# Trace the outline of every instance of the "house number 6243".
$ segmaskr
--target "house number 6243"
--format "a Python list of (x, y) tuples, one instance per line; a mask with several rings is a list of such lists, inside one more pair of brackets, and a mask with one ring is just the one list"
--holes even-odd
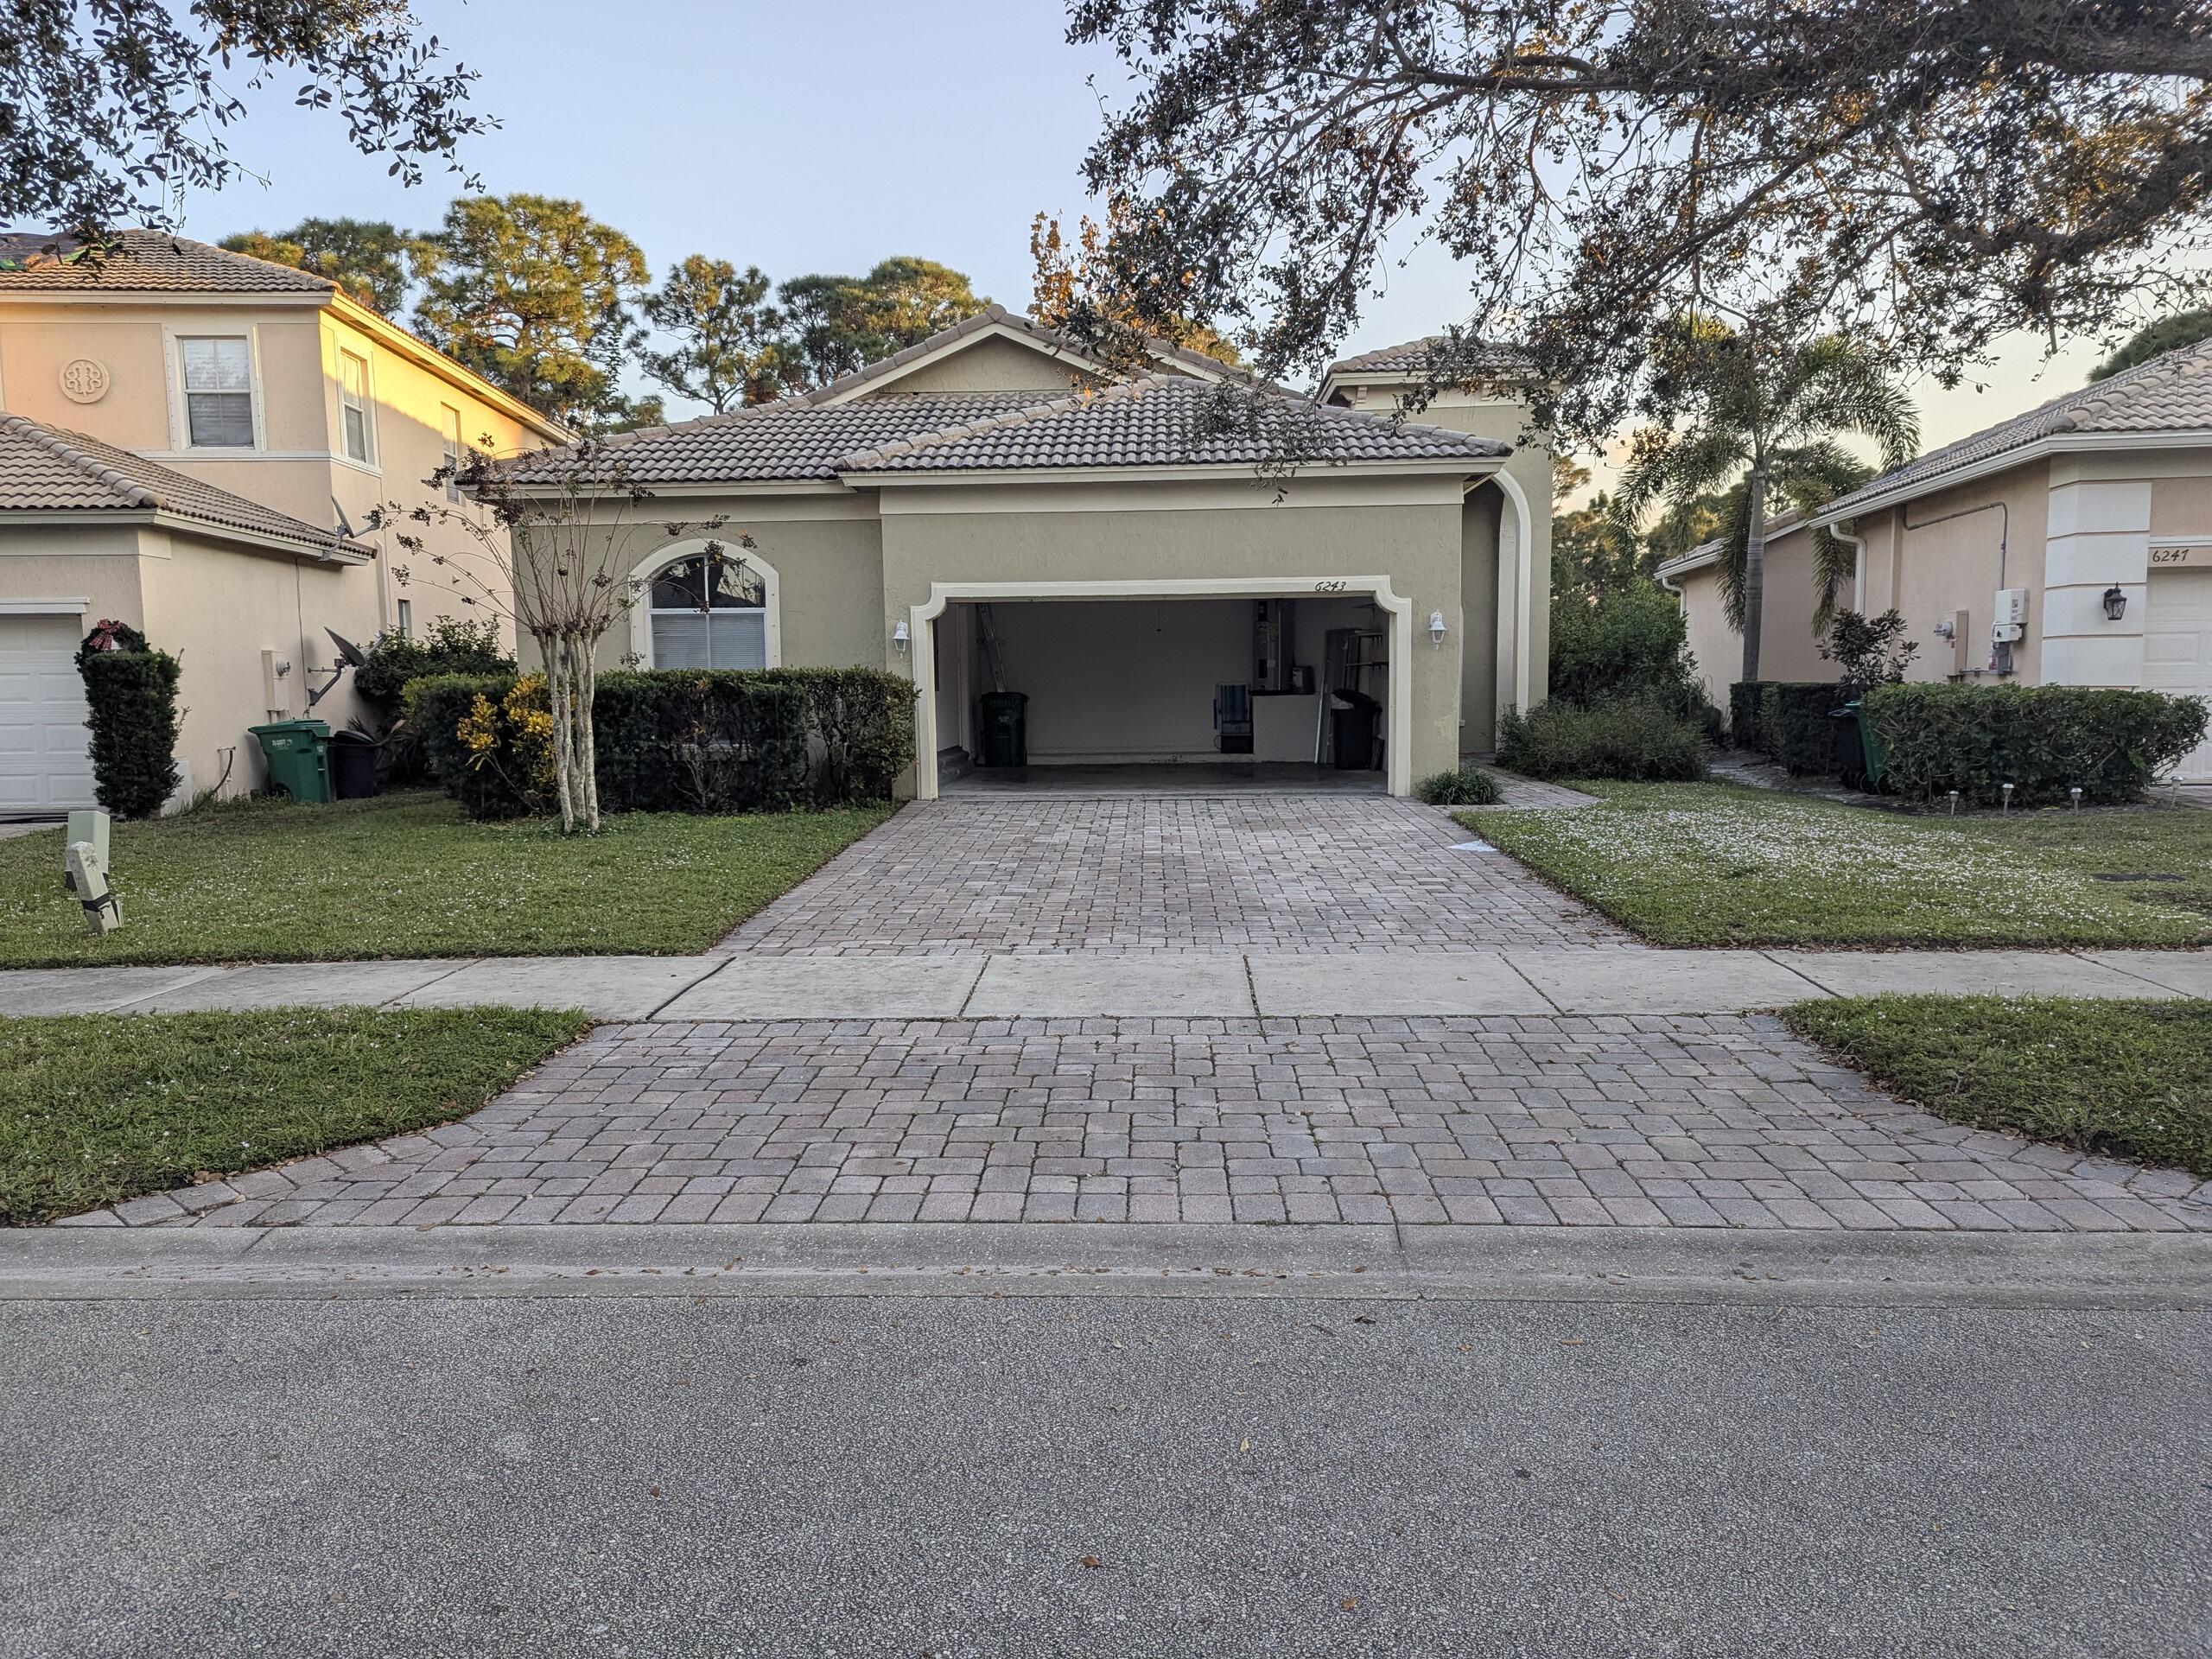
[(1348, 582), (1344, 579), (1324, 579), (1315, 582), (1314, 591), (1318, 593), (1336, 593), (1344, 591)]

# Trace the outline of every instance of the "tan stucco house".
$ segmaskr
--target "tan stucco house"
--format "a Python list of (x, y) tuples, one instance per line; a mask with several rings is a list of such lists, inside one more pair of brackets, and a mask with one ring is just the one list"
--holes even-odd
[[(127, 621), (182, 659), (180, 802), (209, 787), (235, 794), (262, 786), (262, 760), (247, 727), (308, 712), (308, 691), (328, 680), (336, 652), (326, 628), (364, 645), (387, 628), (419, 627), (456, 602), (432, 589), (399, 591), (366, 524), (375, 505), (425, 499), (435, 470), (471, 446), (505, 454), (568, 439), (569, 434), (313, 275), (167, 235), (132, 231), (105, 259), (86, 260), (37, 235), (0, 236), (0, 816), (53, 812), (92, 801), (80, 685), (71, 657), (92, 620)], [(362, 712), (344, 675), (310, 711), (339, 728)], [(474, 547), (458, 530), (431, 528), (439, 551), (466, 557)]]
[[(1808, 515), (1776, 519), (1767, 547), (1761, 678), (1832, 681), (1835, 667), (1821, 659), (1812, 621), (1821, 597), (1813, 575), (1812, 533), (1827, 526), (1856, 550), (1851, 590), (1835, 601), (1870, 615), (1897, 609), (1921, 645), (1911, 678), (2135, 688), (2212, 696), (2212, 341), (2169, 353), (1928, 454)], [(1741, 638), (1727, 622), (1714, 568), (1719, 545), (1707, 544), (1659, 567), (1659, 579), (1681, 592), (1692, 651), (1717, 700), (1740, 672)], [(2183, 762), (2183, 778), (2212, 779), (2212, 741)]]
[[(1527, 505), (1536, 494), (1514, 443), (1525, 413), (1501, 400), (1474, 399), (1409, 423), (1386, 413), (1395, 388), (1415, 383), (1418, 346), (1402, 349), (1407, 365), (1332, 377), (1319, 401), (1240, 381), (1211, 358), (1161, 346), (1147, 374), (1120, 378), (1063, 336), (996, 308), (804, 397), (617, 437), (607, 453), (654, 500), (637, 518), (722, 519), (753, 539), (743, 569), (709, 583), (698, 561), (708, 537), (638, 521), (624, 526), (607, 557), (643, 596), (605, 658), (659, 666), (871, 665), (911, 677), (921, 689), (912, 792), (927, 798), (978, 756), (978, 698), (998, 688), (1026, 694), (1032, 775), (1057, 765), (1277, 763), (1286, 779), (1337, 760), (1328, 709), (1338, 687), (1375, 699), (1380, 743), (1354, 757), (1394, 793), (1492, 743), (1500, 704), (1541, 699), (1548, 550)], [(1201, 437), (1202, 407), (1223, 395), (1249, 400), (1262, 429)], [(537, 466), (518, 475), (543, 489), (556, 474)]]

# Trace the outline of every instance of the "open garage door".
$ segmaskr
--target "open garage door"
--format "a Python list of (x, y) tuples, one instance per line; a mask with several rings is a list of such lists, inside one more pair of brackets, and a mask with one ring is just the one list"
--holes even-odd
[[(2144, 689), (2212, 698), (2212, 567), (2158, 569), (2152, 572), (2148, 583), (2143, 683)], [(2212, 779), (2212, 735), (2177, 766), (2177, 776), (2191, 782)]]
[(970, 788), (1025, 785), (1382, 789), (1389, 757), (1390, 615), (1367, 593), (1287, 596), (1165, 596), (1135, 599), (1014, 597), (950, 603), (935, 621), (935, 698), (941, 769)]
[(81, 628), (75, 615), (0, 616), (0, 817), (36, 817), (95, 804), (94, 783), (88, 749), (87, 710), (82, 681), (73, 661)]

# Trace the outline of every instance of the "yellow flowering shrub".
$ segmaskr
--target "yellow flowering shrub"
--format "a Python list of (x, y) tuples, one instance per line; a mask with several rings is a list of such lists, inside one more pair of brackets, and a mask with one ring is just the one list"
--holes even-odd
[(533, 813), (549, 810), (556, 796), (553, 757), (553, 721), (546, 678), (541, 672), (521, 676), (498, 705), (480, 691), (474, 696), (470, 708), (456, 724), (455, 734), (473, 769), (493, 769)]

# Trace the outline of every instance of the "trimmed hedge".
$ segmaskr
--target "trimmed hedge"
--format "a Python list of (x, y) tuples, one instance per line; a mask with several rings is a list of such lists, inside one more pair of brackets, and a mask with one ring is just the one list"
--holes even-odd
[(2122, 802), (2138, 798), (2158, 773), (2186, 755), (2203, 737), (2209, 715), (2206, 699), (2148, 691), (2057, 686), (2026, 687), (1923, 683), (1872, 686), (1864, 695), (1861, 720), (1885, 754), (1882, 787), (1888, 791), (1929, 802), (1955, 789), (1971, 804), (1997, 804), (2002, 798), (2001, 784), (2012, 783), (2013, 805), (2062, 804), (2077, 785), (2088, 802)]
[(1502, 723), (1497, 765), (1508, 771), (1538, 779), (1611, 779), (1632, 780), (1697, 780), (1705, 775), (1707, 742), (1703, 721), (1684, 716), (1664, 693), (1610, 700), (1586, 709), (1554, 698), (1527, 715), (1510, 709)]
[(1853, 695), (1842, 684), (1830, 682), (1738, 682), (1730, 687), (1730, 738), (1736, 747), (1760, 753), (1781, 763), (1794, 775), (1831, 775), (1836, 771), (1834, 722), (1828, 717)]
[[(757, 671), (644, 671), (603, 673), (597, 682), (594, 713), (601, 805), (607, 811), (755, 812), (851, 805), (885, 799), (913, 756), (915, 693), (910, 682), (874, 670), (777, 669)], [(515, 676), (434, 676), (410, 683), (406, 691), (407, 719), (422, 732), (431, 772), (477, 818), (524, 817), (531, 805), (496, 761), (478, 765), (457, 732), (480, 696), (499, 707), (515, 683)]]
[(143, 634), (124, 624), (103, 620), (87, 635), (74, 658), (86, 688), (97, 798), (111, 812), (126, 819), (154, 817), (182, 781), (174, 753), (181, 716), (176, 702), (181, 666), (175, 656), (151, 647)]

